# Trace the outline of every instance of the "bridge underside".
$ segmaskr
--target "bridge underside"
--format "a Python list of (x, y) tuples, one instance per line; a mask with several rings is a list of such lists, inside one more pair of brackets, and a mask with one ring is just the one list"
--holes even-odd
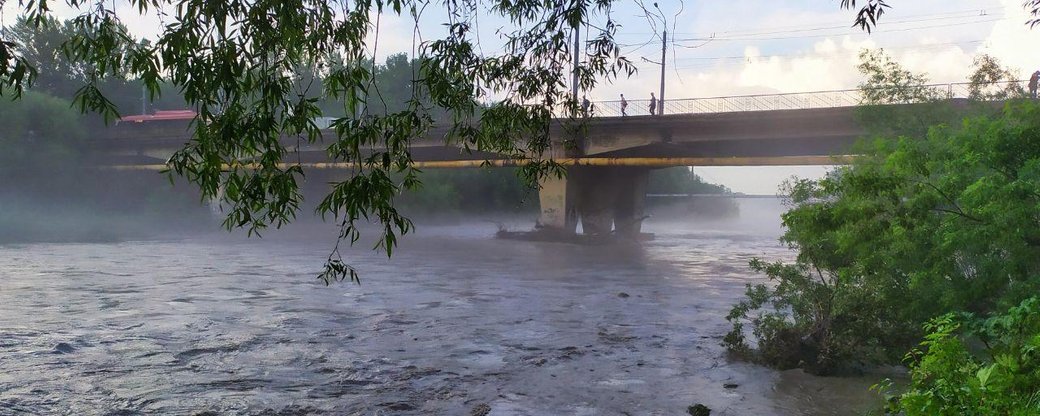
[(617, 150), (596, 153), (595, 157), (626, 158), (642, 158), (667, 156), (673, 158), (759, 158), (844, 155), (855, 145), (857, 137), (846, 135), (790, 138), (782, 140), (770, 139), (752, 139), (739, 141), (713, 140), (674, 143), (654, 143)]

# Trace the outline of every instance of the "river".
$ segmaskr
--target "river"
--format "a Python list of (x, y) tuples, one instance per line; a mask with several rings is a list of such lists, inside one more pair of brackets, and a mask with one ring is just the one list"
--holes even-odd
[[(821, 378), (794, 371), (777, 371), (728, 359), (719, 341), (728, 329), (724, 316), (748, 284), (765, 280), (747, 270), (750, 258), (789, 259), (793, 254), (778, 242), (779, 226), (775, 212), (764, 220), (703, 222), (648, 220), (646, 227), (657, 238), (640, 246), (589, 246), (494, 239), (495, 223), (420, 226), (418, 234), (407, 236), (391, 260), (362, 246), (345, 252), (347, 260), (359, 269), (363, 284), (341, 283), (327, 286), (313, 278), (331, 246), (335, 231), (327, 227), (301, 226), (260, 239), (214, 234), (101, 243), (0, 245), (0, 414), (133, 415), (137, 414), (262, 415), (356, 414), (537, 415), (677, 415), (696, 402), (712, 408), (712, 415), (852, 415), (877, 402), (867, 388), (877, 377)], [(743, 217), (761, 218), (753, 209), (776, 201), (742, 201)]]

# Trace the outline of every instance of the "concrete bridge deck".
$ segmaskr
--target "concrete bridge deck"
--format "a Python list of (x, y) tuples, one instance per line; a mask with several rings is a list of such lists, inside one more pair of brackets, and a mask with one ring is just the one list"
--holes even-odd
[[(586, 160), (572, 160), (573, 165), (595, 163), (587, 159), (613, 159), (612, 164), (635, 164), (644, 163), (648, 166), (715, 165), (834, 164), (831, 155), (845, 155), (864, 132), (854, 120), (854, 107), (761, 111), (727, 113), (589, 118), (585, 120), (585, 139), (579, 141), (576, 156)], [(122, 123), (106, 130), (91, 142), (95, 164), (125, 166), (162, 164), (190, 139), (189, 123), (184, 120), (146, 123)], [(502, 155), (476, 150), (467, 153), (449, 139), (449, 129), (435, 127), (428, 135), (412, 142), (413, 159), (430, 167), (461, 166), (448, 161), (490, 162), (500, 166), (515, 164), (504, 160)], [(326, 155), (327, 142), (308, 143), (304, 140), (286, 137), (282, 141), (290, 150), (297, 151), (301, 162), (318, 167), (336, 167)], [(563, 126), (556, 122), (549, 132), (554, 141), (565, 135)]]

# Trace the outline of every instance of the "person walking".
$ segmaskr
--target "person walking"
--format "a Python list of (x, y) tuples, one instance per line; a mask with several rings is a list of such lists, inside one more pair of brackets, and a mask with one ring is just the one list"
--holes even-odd
[(621, 116), (627, 116), (627, 109), (628, 103), (625, 98), (623, 94), (620, 94), (620, 104)]
[(584, 117), (588, 117), (589, 115), (590, 102), (587, 98), (587, 97), (583, 95), (581, 106), (582, 108), (582, 112)]
[(1040, 84), (1040, 71), (1035, 71), (1031, 76), (1028, 83), (1028, 87), (1030, 92), (1030, 97), (1036, 100), (1037, 96), (1038, 84)]
[(657, 105), (657, 100), (652, 91), (651, 93), (651, 97), (649, 105), (649, 109), (650, 115), (656, 115)]

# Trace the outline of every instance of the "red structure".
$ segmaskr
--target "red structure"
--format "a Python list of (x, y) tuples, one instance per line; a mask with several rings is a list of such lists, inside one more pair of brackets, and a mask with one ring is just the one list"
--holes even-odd
[(137, 115), (127, 116), (120, 118), (119, 122), (134, 122), (139, 123), (151, 121), (189, 120), (195, 119), (197, 113), (192, 110), (163, 110), (151, 115), (146, 114), (142, 115)]

